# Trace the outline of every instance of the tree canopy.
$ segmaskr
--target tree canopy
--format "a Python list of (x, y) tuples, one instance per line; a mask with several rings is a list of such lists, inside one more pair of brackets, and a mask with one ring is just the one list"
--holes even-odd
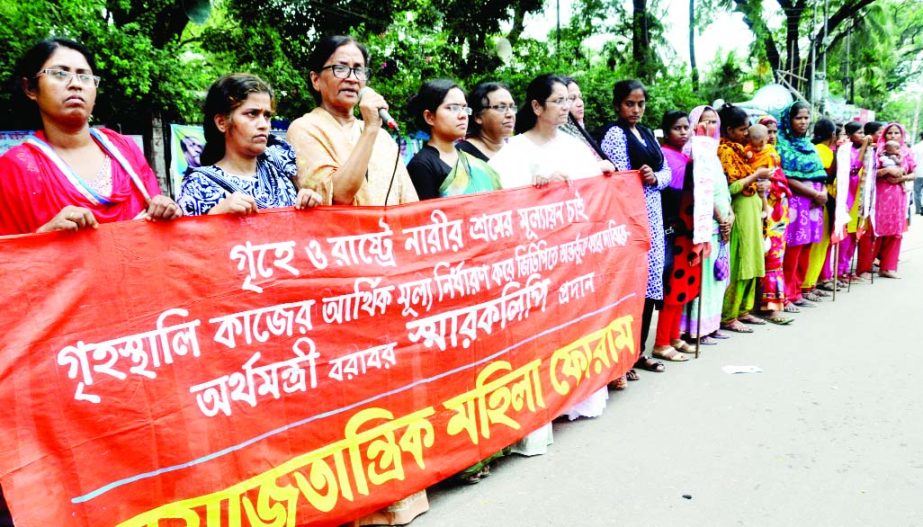
[[(338, 0), (212, 0), (210, 11), (207, 0), (48, 0), (0, 3), (0, 75), (12, 85), (15, 63), (24, 50), (40, 39), (58, 35), (82, 41), (95, 52), (103, 82), (94, 119), (129, 132), (149, 133), (153, 115), (169, 122), (198, 122), (202, 98), (210, 83), (223, 73), (244, 70), (264, 77), (276, 87), (279, 115), (292, 119), (314, 106), (307, 86), (307, 58), (318, 36), (349, 33), (369, 45), (376, 88), (387, 96), (397, 117), (404, 117), (403, 103), (427, 78), (448, 77), (469, 88), (486, 79), (507, 81), (516, 96), (537, 73), (554, 71), (573, 76), (582, 84), (590, 127), (612, 119), (611, 86), (619, 78), (637, 77), (649, 84), (651, 96), (646, 120), (652, 124), (669, 108), (685, 108), (718, 99), (746, 100), (745, 87), (762, 85), (783, 74), (796, 89), (808, 94), (813, 74), (825, 71), (829, 94), (899, 119), (911, 120), (916, 96), (907, 88), (920, 81), (923, 63), (923, 3), (897, 0), (828, 0), (826, 12), (820, 0), (690, 0), (690, 26), (700, 31), (718, 12), (739, 11), (756, 38), (748, 53), (707, 57), (705, 66), (680, 62), (666, 41), (665, 0), (573, 0), (571, 18), (542, 38), (526, 36), (530, 16), (553, 12), (554, 3), (540, 0)], [(17, 123), (17, 104), (9, 89), (0, 94), (0, 111), (10, 129)]]

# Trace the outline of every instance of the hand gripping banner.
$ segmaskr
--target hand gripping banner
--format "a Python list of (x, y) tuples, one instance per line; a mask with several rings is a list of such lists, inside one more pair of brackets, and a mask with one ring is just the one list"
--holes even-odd
[(626, 371), (635, 360), (645, 286), (649, 228), (637, 173), (612, 176), (385, 208), (327, 207), (304, 211), (276, 210), (243, 217), (186, 218), (170, 223), (124, 222), (81, 232), (23, 236), (0, 240), (0, 273), (7, 297), (0, 307), (0, 427), (0, 482), (17, 526), (155, 526), (336, 525), (368, 513), (463, 470), (537, 429)]

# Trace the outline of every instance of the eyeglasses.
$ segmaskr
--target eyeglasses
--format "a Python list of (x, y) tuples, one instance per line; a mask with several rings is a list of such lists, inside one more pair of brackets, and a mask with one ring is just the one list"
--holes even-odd
[(565, 97), (558, 97), (560, 98), (546, 100), (546, 102), (554, 104), (558, 106), (570, 106), (572, 102), (571, 100)]
[(74, 72), (53, 68), (49, 68), (39, 71), (36, 77), (44, 75), (63, 83), (69, 83), (75, 76), (79, 82), (84, 85), (88, 85), (92, 83), (95, 87), (98, 87), (101, 80), (100, 76), (95, 76), (91, 74)]
[(333, 64), (321, 68), (321, 71), (328, 69), (332, 71), (333, 76), (337, 78), (344, 79), (348, 78), (352, 72), (355, 76), (358, 81), (367, 81), (371, 75), (371, 69), (366, 67), (352, 67), (342, 64)]
[(463, 113), (469, 116), (472, 114), (472, 109), (466, 105), (454, 104), (449, 104), (443, 107), (451, 113), (459, 114)]
[(516, 106), (512, 104), (497, 104), (499, 105), (486, 106), (485, 109), (491, 109), (497, 111), (498, 113), (505, 114), (510, 111), (515, 112), (516, 110)]

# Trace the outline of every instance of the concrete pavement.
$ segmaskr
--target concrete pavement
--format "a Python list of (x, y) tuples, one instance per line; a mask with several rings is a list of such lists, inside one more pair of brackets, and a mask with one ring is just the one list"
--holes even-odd
[[(645, 373), (624, 392), (612, 392), (607, 411), (601, 418), (554, 425), (555, 443), (547, 455), (532, 458), (512, 457), (502, 459), (489, 478), (474, 486), (439, 486), (430, 490), (431, 511), (413, 521), (413, 527), (498, 526), (923, 526), (923, 279), (923, 221), (916, 215), (914, 228), (905, 237), (900, 266), (901, 280), (876, 279), (874, 285), (858, 285), (811, 310), (804, 310), (790, 327), (760, 326), (753, 335), (736, 335), (718, 346), (704, 347), (700, 360), (668, 364), (666, 373)], [(729, 375), (720, 369), (727, 364), (760, 366), (764, 373)]]

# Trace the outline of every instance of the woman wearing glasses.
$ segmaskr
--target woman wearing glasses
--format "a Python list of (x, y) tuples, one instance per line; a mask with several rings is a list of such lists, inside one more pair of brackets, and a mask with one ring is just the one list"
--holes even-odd
[[(526, 102), (517, 114), (516, 123), (517, 135), (510, 139), (507, 145), (491, 159), (489, 164), (499, 172), (503, 188), (513, 188), (529, 185), (542, 186), (553, 180), (566, 180), (598, 176), (614, 171), (611, 163), (597, 161), (590, 149), (576, 139), (560, 131), (559, 127), (566, 121), (570, 105), (566, 85), (561, 77), (551, 74), (537, 76), (528, 86), (526, 92)], [(552, 427), (549, 423), (530, 434), (512, 446), (511, 452), (527, 456), (544, 454), (552, 441)], [(580, 417), (596, 417), (602, 414), (608, 397), (608, 390), (604, 387), (566, 412), (570, 420)]]
[(500, 189), (499, 178), (495, 171), (480, 159), (457, 148), (455, 143), (466, 135), (471, 109), (467, 104), (464, 93), (458, 85), (449, 80), (440, 79), (425, 82), (409, 103), (408, 109), (419, 129), (430, 134), (430, 139), (408, 164), (407, 169), (420, 199), (428, 199)]
[(516, 116), (516, 135), (508, 141), (507, 145), (490, 160), (490, 164), (500, 175), (503, 188), (511, 188), (534, 184), (542, 185), (552, 180), (565, 180), (596, 176), (613, 170), (612, 164), (607, 161), (598, 161), (587, 146), (567, 134), (559, 132), (559, 127), (566, 122), (570, 106), (567, 89), (563, 79), (557, 75), (545, 74), (534, 79), (527, 88), (527, 100)]
[[(326, 204), (369, 205), (387, 205), (417, 201), (417, 196), (403, 163), (398, 146), (383, 128), (379, 110), (389, 108), (384, 99), (365, 85), (370, 75), (367, 49), (349, 36), (327, 36), (320, 40), (309, 58), (311, 90), (319, 107), (291, 123), (287, 136), (297, 155), (299, 186), (319, 191)], [(358, 104), (362, 120), (355, 119), (354, 110)]]
[(496, 154), (502, 148), (513, 133), (516, 119), (516, 106), (508, 89), (505, 85), (495, 82), (485, 82), (476, 86), (471, 93), (469, 102), (472, 112), (472, 116), (469, 120), (467, 139), (458, 143), (458, 149), (468, 153), (486, 162)]
[(97, 224), (141, 218), (152, 220), (168, 220), (182, 216), (180, 209), (171, 199), (162, 195), (156, 178), (140, 150), (132, 140), (107, 129), (91, 129), (88, 124), (95, 102), (100, 78), (94, 74), (95, 67), (92, 55), (83, 45), (69, 40), (53, 39), (40, 42), (25, 53), (17, 66), (17, 74), (23, 94), (37, 105), (40, 130), (21, 145), (13, 148), (0, 158), (0, 235), (96, 228)]
[(568, 92), (568, 98), (570, 101), (570, 111), (566, 122), (561, 126), (561, 130), (566, 133), (585, 143), (593, 152), (599, 160), (607, 159), (605, 154), (597, 143), (586, 129), (584, 120), (585, 114), (585, 109), (581, 88), (574, 79), (570, 77), (564, 77)]

